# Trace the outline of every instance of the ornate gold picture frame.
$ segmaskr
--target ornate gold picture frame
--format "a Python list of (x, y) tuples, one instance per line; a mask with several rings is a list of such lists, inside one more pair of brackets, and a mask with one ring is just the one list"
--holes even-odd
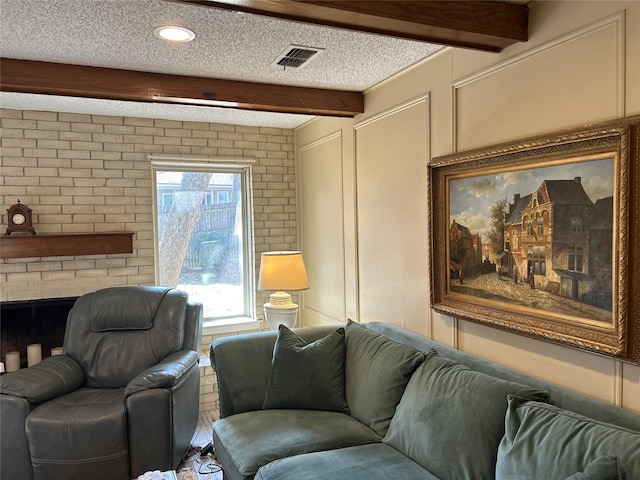
[(431, 307), (439, 312), (640, 364), (640, 116), (434, 158), (429, 166), (432, 241), (431, 280)]

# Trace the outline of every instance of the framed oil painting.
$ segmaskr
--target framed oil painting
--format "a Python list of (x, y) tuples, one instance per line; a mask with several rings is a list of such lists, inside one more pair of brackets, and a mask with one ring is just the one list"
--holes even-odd
[(625, 119), (435, 158), (429, 165), (432, 240), (431, 279), (431, 305), (434, 310), (456, 317), (470, 320), (640, 364), (640, 116)]

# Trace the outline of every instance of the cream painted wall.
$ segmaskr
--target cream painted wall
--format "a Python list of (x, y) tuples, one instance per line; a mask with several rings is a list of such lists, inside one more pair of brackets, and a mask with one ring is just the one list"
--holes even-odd
[[(619, 361), (429, 311), (429, 244), (426, 165), (431, 157), (571, 127), (640, 113), (640, 2), (590, 1), (536, 2), (530, 2), (530, 40), (495, 54), (449, 48), (365, 93), (365, 113), (353, 120), (317, 119), (296, 130), (296, 162), (303, 173), (299, 178), (302, 245), (313, 290), (302, 295), (302, 323), (307, 324), (344, 321), (341, 312), (361, 321), (380, 320), (396, 324), (462, 350), (626, 408), (640, 412), (640, 368)], [(313, 212), (305, 195), (342, 193), (342, 198), (323, 204), (329, 211)], [(330, 175), (304, 175), (323, 163)], [(325, 240), (341, 253), (328, 255)], [(342, 234), (343, 245), (334, 246)]]
[(296, 147), (298, 178), (298, 192), (299, 208), (305, 209), (310, 220), (303, 225), (299, 222), (299, 238), (302, 246), (302, 237), (306, 238), (305, 246), (302, 250), (311, 288), (301, 295), (299, 316), (305, 324), (342, 323), (347, 318), (357, 319), (357, 278), (355, 212), (355, 174), (353, 150), (354, 134), (351, 119), (326, 118), (321, 121), (312, 121), (313, 128), (297, 131)]
[[(338, 322), (345, 317), (345, 287), (344, 276), (341, 271), (322, 268), (323, 259), (332, 257), (339, 265), (344, 265), (344, 214), (342, 188), (342, 156), (333, 152), (340, 152), (342, 143), (340, 130), (300, 150), (300, 167), (298, 174), (300, 183), (311, 188), (302, 189), (299, 195), (300, 204), (304, 206), (306, 213), (314, 218), (314, 222), (307, 222), (302, 228), (302, 234), (306, 239), (306, 248), (315, 253), (305, 259), (307, 269), (313, 273), (310, 284), (314, 287), (305, 293), (305, 306), (308, 315), (316, 314), (329, 321)], [(323, 178), (331, 180), (323, 184), (322, 188), (313, 188), (315, 178)]]
[(428, 156), (428, 98), (424, 97), (354, 124), (355, 142), (357, 209), (357, 232), (368, 232), (358, 237), (358, 266), (360, 318), (370, 320), (385, 320), (413, 330), (428, 322), (427, 271), (428, 260), (425, 246), (428, 241), (426, 220), (427, 216), (426, 163)]

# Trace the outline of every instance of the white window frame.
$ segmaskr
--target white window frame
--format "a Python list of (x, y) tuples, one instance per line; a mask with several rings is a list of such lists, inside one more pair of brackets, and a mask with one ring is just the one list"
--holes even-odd
[[(178, 161), (171, 161), (153, 160), (153, 156), (148, 156), (151, 160), (153, 205), (154, 249), (154, 259), (155, 281), (159, 283), (159, 250), (157, 196), (158, 192), (156, 178), (157, 172), (171, 171), (217, 173), (228, 173), (241, 174), (242, 217), (243, 228), (242, 237), (244, 308), (243, 314), (229, 317), (204, 318), (204, 334), (211, 334), (254, 329), (257, 322), (256, 315), (256, 298), (254, 267), (255, 263), (254, 259), (253, 208), (251, 178), (251, 165), (235, 163), (235, 160), (228, 160), (229, 164), (214, 158), (212, 163), (186, 163)], [(179, 160), (174, 157), (170, 160)]]

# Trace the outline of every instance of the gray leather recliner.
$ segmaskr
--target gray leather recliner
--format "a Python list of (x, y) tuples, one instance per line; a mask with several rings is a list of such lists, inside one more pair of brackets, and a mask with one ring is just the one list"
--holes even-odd
[(149, 470), (171, 470), (177, 467), (189, 445), (198, 421), (200, 376), (198, 362), (201, 343), (203, 312), (201, 303), (189, 302), (186, 292), (158, 287), (114, 287), (83, 295), (77, 300), (68, 317), (63, 346), (64, 354), (48, 358), (33, 366), (0, 377), (0, 477), (17, 480), (57, 480), (90, 479), (129, 480)]

